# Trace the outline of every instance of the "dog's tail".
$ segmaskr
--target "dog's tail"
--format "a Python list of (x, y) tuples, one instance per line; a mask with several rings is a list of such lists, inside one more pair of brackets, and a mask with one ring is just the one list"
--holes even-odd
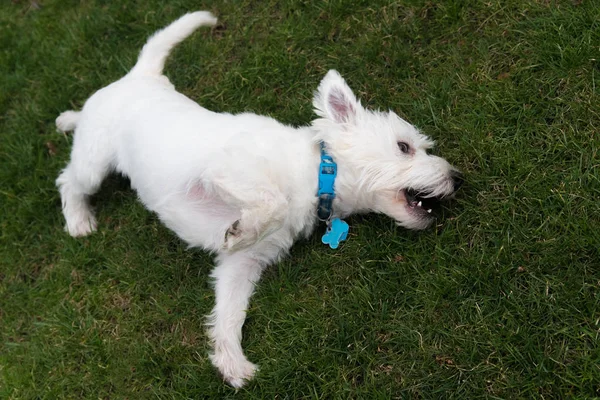
[(55, 122), (56, 126), (59, 131), (64, 132), (73, 131), (76, 127), (79, 121), (80, 116), (80, 112), (70, 110), (62, 113), (58, 116)]
[(139, 56), (136, 64), (130, 72), (129, 75), (162, 75), (166, 59), (173, 47), (182, 41), (192, 33), (200, 26), (213, 26), (217, 23), (217, 19), (208, 11), (200, 11), (186, 14), (163, 29), (152, 35), (142, 49)]

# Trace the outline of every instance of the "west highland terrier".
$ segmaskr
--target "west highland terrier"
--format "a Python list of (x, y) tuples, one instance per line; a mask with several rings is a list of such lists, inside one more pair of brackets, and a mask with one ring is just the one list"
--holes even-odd
[(211, 112), (178, 92), (163, 73), (165, 61), (173, 47), (201, 26), (214, 26), (218, 20), (210, 13), (201, 11), (187, 14), (152, 36), (144, 46), (134, 67), (125, 77), (92, 94), (81, 111), (66, 111), (55, 120), (59, 131), (75, 131), (70, 162), (57, 179), (68, 233), (75, 237), (86, 235), (96, 230), (97, 223), (88, 200), (109, 173), (115, 171), (128, 177), (142, 202), (186, 243), (216, 253), (216, 265), (212, 273), (217, 302), (209, 318), (209, 335), (214, 349), (209, 358), (228, 383), (237, 388), (253, 377), (258, 368), (246, 358), (241, 347), (242, 330), (250, 297), (263, 269), (285, 255), (298, 237), (310, 235), (321, 219), (328, 225), (323, 241), (335, 248), (347, 235), (347, 226), (342, 218), (354, 213), (383, 212), (405, 228), (422, 229), (433, 223), (432, 207), (455, 192), (462, 182), (459, 172), (442, 158), (428, 154), (433, 142), (393, 112), (370, 111), (363, 108), (339, 73), (331, 69), (322, 80), (314, 96), (313, 105), (318, 118), (309, 126), (296, 128), (284, 125), (271, 118), (248, 113), (236, 115)]

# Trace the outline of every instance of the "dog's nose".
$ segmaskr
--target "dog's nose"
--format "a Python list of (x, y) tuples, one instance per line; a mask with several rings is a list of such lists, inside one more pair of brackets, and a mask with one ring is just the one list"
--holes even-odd
[(456, 191), (462, 186), (464, 182), (464, 178), (463, 174), (457, 171), (453, 171), (451, 174), (451, 178), (452, 176), (454, 187), (453, 185), (454, 191)]

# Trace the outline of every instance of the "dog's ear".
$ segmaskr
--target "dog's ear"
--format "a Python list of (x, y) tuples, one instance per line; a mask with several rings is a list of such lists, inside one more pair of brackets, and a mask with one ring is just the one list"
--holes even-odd
[(338, 123), (351, 123), (355, 120), (357, 113), (361, 107), (360, 103), (356, 99), (352, 91), (338, 72), (334, 70), (330, 70), (323, 79), (314, 95), (313, 104), (315, 111), (319, 116), (329, 119)]

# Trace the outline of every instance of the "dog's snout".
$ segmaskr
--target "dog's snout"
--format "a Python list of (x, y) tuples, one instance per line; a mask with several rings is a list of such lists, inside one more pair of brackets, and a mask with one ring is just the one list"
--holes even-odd
[(456, 191), (462, 186), (464, 182), (464, 178), (463, 174), (457, 171), (452, 171), (451, 176), (453, 181), (453, 185), (454, 191)]

